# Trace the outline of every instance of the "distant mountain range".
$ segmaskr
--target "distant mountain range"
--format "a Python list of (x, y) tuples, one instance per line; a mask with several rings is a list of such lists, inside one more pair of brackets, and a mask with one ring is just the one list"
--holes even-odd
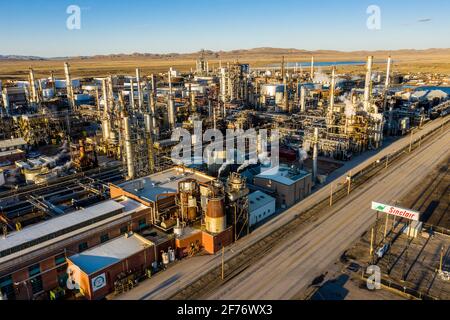
[(260, 47), (262, 48), (243, 49), (228, 51), (216, 51), (206, 50), (190, 53), (168, 53), (164, 54), (152, 53), (113, 54), (107, 55), (79, 56), (46, 58), (35, 56), (7, 55), (0, 55), (0, 61), (41, 61), (64, 60), (78, 60), (101, 59), (122, 59), (137, 58), (160, 59), (194, 59), (203, 53), (206, 58), (224, 58), (239, 57), (241, 58), (263, 56), (301, 56), (299, 55), (309, 56), (313, 55), (318, 57), (323, 56), (341, 56), (386, 55), (390, 54), (398, 56), (411, 55), (450, 55), (450, 48), (437, 49), (435, 48), (423, 50), (405, 49), (389, 51), (390, 50), (363, 51), (365, 50), (347, 52), (332, 50), (317, 50), (313, 51), (291, 48), (282, 48)]

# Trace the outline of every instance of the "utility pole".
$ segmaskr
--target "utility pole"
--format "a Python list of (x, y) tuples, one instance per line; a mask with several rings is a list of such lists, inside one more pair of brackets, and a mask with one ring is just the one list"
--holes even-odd
[(348, 183), (348, 187), (347, 194), (349, 195), (351, 191), (351, 186), (352, 176), (352, 172), (350, 171), (348, 176), (347, 177)]
[(330, 208), (333, 204), (333, 185), (331, 182), (330, 187)]
[(404, 262), (403, 267), (403, 273), (402, 280), (405, 281), (406, 281), (407, 275), (407, 264), (408, 254), (409, 242), (409, 238), (408, 238), (406, 246)]
[[(378, 246), (377, 238), (378, 230), (379, 211), (377, 211), (376, 216), (375, 228), (374, 235), (373, 243), (375, 248), (379, 247)], [(375, 264), (375, 259), (373, 255), (373, 264)], [(372, 246), (372, 250), (373, 252), (373, 248)]]
[(373, 256), (373, 247), (374, 233), (374, 229), (372, 226), (371, 233), (370, 247), (370, 251), (369, 254), (372, 259)]
[(411, 153), (412, 149), (412, 145), (413, 139), (414, 129), (411, 130), (410, 142), (409, 149), (409, 153)]
[(386, 239), (388, 226), (389, 216), (390, 215), (386, 214), (385, 226), (384, 233), (384, 239), (382, 240), (385, 240)]
[(221, 274), (221, 278), (223, 282), (224, 279), (224, 257), (225, 249), (223, 245), (222, 248), (222, 261)]

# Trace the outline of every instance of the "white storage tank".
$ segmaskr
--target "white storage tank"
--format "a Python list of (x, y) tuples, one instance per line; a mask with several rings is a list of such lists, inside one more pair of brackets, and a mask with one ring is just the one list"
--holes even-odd
[(283, 93), (284, 91), (284, 84), (263, 84), (261, 87), (261, 94), (265, 96), (275, 97), (277, 92), (279, 93)]
[[(66, 80), (55, 80), (55, 88), (58, 89), (65, 89), (67, 87), (66, 82)], [(75, 88), (79, 88), (80, 86), (80, 80), (76, 79), (72, 80), (72, 87)]]
[(169, 254), (167, 252), (163, 252), (162, 255), (162, 261), (164, 265), (168, 265), (170, 262), (169, 258)]
[(5, 183), (4, 171), (0, 169), (0, 186), (3, 186)]
[(170, 248), (169, 248), (168, 252), (169, 258), (169, 262), (174, 262), (175, 260), (175, 250), (174, 250)]
[(52, 88), (42, 89), (42, 94), (44, 99), (50, 99), (54, 97), (55, 95), (54, 89)]

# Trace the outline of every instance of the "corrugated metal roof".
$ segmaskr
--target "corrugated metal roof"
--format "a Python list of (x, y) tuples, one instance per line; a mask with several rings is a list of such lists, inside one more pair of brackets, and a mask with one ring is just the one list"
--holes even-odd
[(2, 251), (22, 245), (26, 243), (31, 242), (51, 234), (82, 223), (116, 211), (122, 212), (125, 206), (113, 200), (109, 200), (99, 204), (61, 216), (49, 220), (44, 222), (26, 227), (20, 231), (11, 233), (7, 235), (6, 239), (0, 238), (0, 251)]
[(249, 195), (249, 211), (252, 212), (268, 204), (269, 203), (274, 202), (275, 204), (276, 199), (258, 190), (254, 192)]
[(14, 139), (0, 140), (0, 149), (5, 149), (13, 148), (19, 146), (25, 145), (27, 144), (25, 140), (22, 138), (12, 138)]
[(118, 186), (126, 191), (135, 195), (147, 201), (151, 201), (155, 202), (158, 195), (166, 193), (172, 193), (177, 192), (179, 182), (187, 179), (192, 178), (202, 183), (210, 182), (214, 178), (195, 172), (194, 173), (187, 171), (184, 172), (176, 168), (174, 168), (145, 177), (121, 184)]
[(293, 175), (289, 167), (282, 166), (278, 166), (262, 172), (262, 173), (256, 176), (256, 178), (271, 180), (278, 182), (285, 185), (291, 185), (309, 175), (309, 173), (305, 171), (301, 171)]
[(79, 254), (69, 257), (70, 260), (84, 272), (89, 275), (102, 270), (127, 258), (152, 245), (149, 241), (137, 236), (134, 234), (130, 236), (123, 236), (119, 237)]

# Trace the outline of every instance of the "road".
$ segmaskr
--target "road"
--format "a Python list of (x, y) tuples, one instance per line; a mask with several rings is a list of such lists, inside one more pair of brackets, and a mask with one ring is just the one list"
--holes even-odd
[(372, 200), (388, 203), (393, 203), (409, 192), (416, 182), (424, 179), (431, 170), (449, 156), (449, 133), (443, 133), (430, 144), (416, 151), (414, 155), (403, 159), (356, 191), (349, 197), (345, 198), (334, 207), (330, 208), (328, 213), (313, 224), (289, 238), (256, 263), (225, 284), (218, 290), (204, 298), (213, 299), (249, 299), (253, 300), (266, 299), (293, 299), (318, 276), (340, 257), (342, 253), (370, 227), (375, 221), (375, 212), (369, 209)]
[[(159, 273), (151, 279), (145, 281), (129, 292), (114, 298), (122, 300), (153, 299), (168, 299), (187, 285), (195, 281), (203, 275), (217, 267), (221, 262), (221, 255), (196, 257), (181, 261), (171, 267), (167, 271)], [(244, 249), (259, 241), (306, 210), (329, 196), (329, 188), (322, 188), (301, 202), (257, 229), (250, 235), (245, 237), (227, 248), (225, 255), (225, 260), (230, 259)], [(302, 239), (304, 246), (298, 246), (295, 239), (290, 241), (297, 250), (301, 249), (303, 253), (308, 250), (308, 256), (314, 253), (311, 249), (317, 247), (317, 240), (324, 242), (330, 238), (320, 232), (317, 238), (311, 237), (311, 233), (315, 227), (321, 226), (315, 222), (310, 228), (309, 232), (303, 232), (299, 235)], [(408, 145), (411, 138), (405, 137), (388, 146), (352, 169), (354, 173), (375, 161)], [(239, 276), (225, 285), (218, 291), (208, 298), (233, 298), (239, 295), (238, 290), (233, 290), (231, 283), (241, 286), (236, 279), (241, 279), (243, 287), (248, 283), (245, 277)], [(275, 263), (266, 258), (270, 256), (275, 262), (277, 255), (272, 253), (260, 261), (266, 267), (257, 274), (265, 273), (272, 274), (271, 270), (276, 268)], [(423, 129), (416, 134), (417, 137), (441, 126), (441, 119), (427, 124)], [(291, 261), (283, 264), (285, 268), (294, 269), (295, 275), (289, 275), (296, 280), (300, 277), (295, 269), (300, 264)], [(276, 250), (279, 254), (280, 248), (283, 253), (289, 249), (288, 245), (282, 245)], [(354, 219), (360, 221), (359, 229), (371, 222), (360, 219)], [(295, 285), (289, 292), (299, 292), (298, 285)], [(344, 181), (346, 174), (336, 178), (336, 181)], [(340, 246), (345, 248), (350, 241), (343, 241)], [(339, 203), (333, 210), (342, 209), (343, 205)], [(356, 198), (357, 190), (348, 200)], [(367, 208), (370, 204), (365, 202), (363, 208)], [(321, 262), (325, 269), (328, 262)], [(385, 172), (390, 172), (396, 168), (392, 167)], [(261, 278), (258, 278), (258, 285), (262, 284)], [(266, 285), (270, 286), (273, 281), (268, 281)], [(409, 174), (410, 177), (415, 178), (416, 174)], [(255, 291), (250, 289), (248, 296)], [(249, 269), (258, 271), (258, 267)], [(367, 190), (368, 186), (364, 186), (363, 191)], [(361, 232), (354, 235), (356, 237), (363, 233)], [(248, 269), (244, 274), (248, 276)], [(352, 227), (346, 227), (349, 231)], [(288, 274), (283, 270), (282, 274)], [(292, 286), (288, 284), (287, 289)]]

